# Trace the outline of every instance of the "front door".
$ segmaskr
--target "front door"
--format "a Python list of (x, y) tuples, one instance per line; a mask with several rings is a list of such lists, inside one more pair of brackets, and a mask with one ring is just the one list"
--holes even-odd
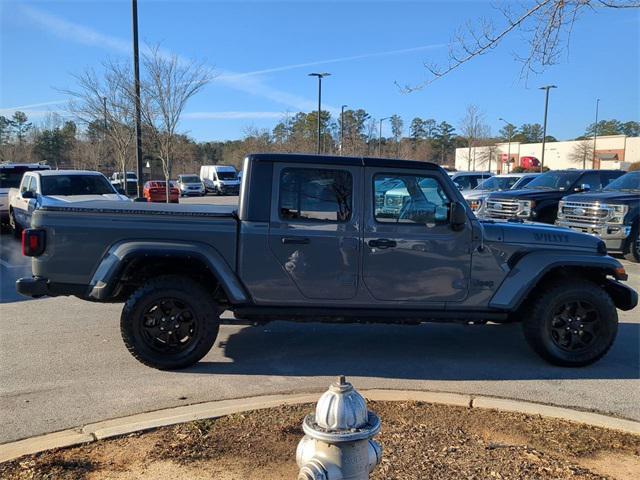
[[(269, 248), (303, 298), (321, 300), (341, 300), (355, 297), (358, 286), (359, 257), (358, 198), (352, 194), (361, 190), (362, 167), (322, 166), (309, 167), (303, 164), (284, 164), (274, 163), (273, 191), (278, 192), (272, 203), (269, 237)], [(296, 298), (292, 296), (291, 301), (295, 302)]]
[(416, 171), (408, 170), (397, 171), (367, 167), (365, 171), (365, 219), (363, 253), (363, 274), (364, 284), (374, 298), (385, 301), (396, 301), (422, 303), (434, 306), (450, 302), (459, 302), (465, 299), (468, 291), (471, 262), (471, 227), (469, 222), (460, 232), (451, 229), (449, 219), (451, 201), (456, 197), (451, 185), (432, 172), (421, 170)]

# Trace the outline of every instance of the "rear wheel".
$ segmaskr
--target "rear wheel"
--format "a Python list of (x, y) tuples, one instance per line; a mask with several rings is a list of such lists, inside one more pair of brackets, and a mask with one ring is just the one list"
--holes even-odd
[(608, 294), (593, 282), (573, 278), (551, 284), (543, 293), (530, 304), (523, 325), (525, 338), (531, 347), (542, 357), (549, 362), (556, 365), (574, 367), (585, 366), (595, 362), (605, 355), (613, 343), (617, 332), (618, 320), (616, 308)]
[(629, 261), (637, 263), (640, 263), (640, 222), (636, 222), (631, 231), (629, 239), (627, 243), (626, 251), (624, 253), (624, 257)]
[(164, 276), (150, 280), (133, 294), (125, 304), (121, 317), (121, 334), (127, 348), (136, 359), (145, 365), (162, 370), (168, 370), (186, 368), (196, 363), (208, 353), (215, 341), (219, 328), (219, 309), (209, 292), (198, 283), (188, 278), (179, 276)]

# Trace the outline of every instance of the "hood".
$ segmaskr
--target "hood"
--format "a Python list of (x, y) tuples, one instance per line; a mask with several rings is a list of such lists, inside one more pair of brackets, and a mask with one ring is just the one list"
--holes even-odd
[(115, 194), (92, 195), (57, 196), (42, 196), (42, 205), (54, 205), (74, 203), (90, 201), (130, 201), (130, 199), (122, 194)]
[(518, 190), (509, 190), (496, 192), (492, 192), (490, 195), (491, 199), (525, 200), (534, 200), (539, 201), (543, 200), (560, 199), (568, 194), (569, 192), (565, 190), (531, 189), (520, 189)]
[(539, 223), (531, 222), (487, 221), (480, 220), (485, 232), (485, 240), (513, 244), (534, 245), (562, 249), (598, 251), (598, 244), (602, 241), (597, 237), (572, 230), (568, 228)]
[(469, 200), (482, 199), (486, 198), (493, 191), (487, 190), (477, 190), (473, 190), (463, 191), (463, 196), (465, 200)]
[(597, 191), (599, 192), (594, 192), (575, 194), (569, 195), (563, 198), (563, 200), (573, 202), (579, 202), (592, 203), (590, 202), (607, 203), (630, 204), (639, 202), (640, 194), (639, 192), (607, 191)]

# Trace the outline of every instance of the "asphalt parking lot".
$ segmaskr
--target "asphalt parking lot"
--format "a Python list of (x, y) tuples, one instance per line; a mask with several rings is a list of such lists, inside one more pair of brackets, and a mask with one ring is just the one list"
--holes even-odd
[[(14, 279), (29, 274), (29, 261), (21, 256), (18, 243), (8, 234), (0, 236), (0, 425), (0, 443), (114, 417), (185, 404), (261, 394), (323, 390), (337, 374), (346, 374), (360, 388), (400, 388), (457, 392), (515, 398), (603, 412), (640, 421), (640, 317), (636, 312), (620, 312), (620, 330), (614, 347), (604, 359), (588, 368), (568, 369), (550, 366), (537, 357), (524, 342), (519, 325), (470, 326), (438, 324), (416, 326), (295, 324), (284, 321), (258, 327), (228, 324), (222, 326), (216, 345), (198, 366), (179, 372), (162, 372), (142, 366), (129, 355), (121, 340), (119, 330), (120, 304), (95, 304), (65, 297), (35, 300), (20, 299), (13, 290)], [(629, 285), (640, 290), (640, 265), (623, 262), (630, 275)], [(212, 197), (184, 199), (189, 202), (235, 203), (238, 197)]]

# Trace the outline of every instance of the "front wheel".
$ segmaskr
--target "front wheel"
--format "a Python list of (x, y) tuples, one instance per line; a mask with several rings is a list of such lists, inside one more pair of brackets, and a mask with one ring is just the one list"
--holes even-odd
[(186, 277), (174, 276), (163, 276), (151, 280), (134, 292), (124, 306), (121, 317), (121, 334), (127, 349), (137, 360), (146, 365), (161, 370), (169, 370), (185, 368), (195, 364), (207, 354), (214, 344), (219, 328), (219, 309), (209, 292), (198, 283)]
[(640, 222), (636, 222), (631, 231), (624, 256), (626, 260), (636, 263), (640, 263)]
[(523, 322), (524, 334), (529, 345), (543, 358), (554, 365), (573, 367), (585, 366), (595, 362), (605, 355), (612, 345), (617, 333), (618, 321), (616, 308), (608, 294), (597, 285), (589, 281), (573, 279), (553, 283), (529, 305), (528, 313)]

